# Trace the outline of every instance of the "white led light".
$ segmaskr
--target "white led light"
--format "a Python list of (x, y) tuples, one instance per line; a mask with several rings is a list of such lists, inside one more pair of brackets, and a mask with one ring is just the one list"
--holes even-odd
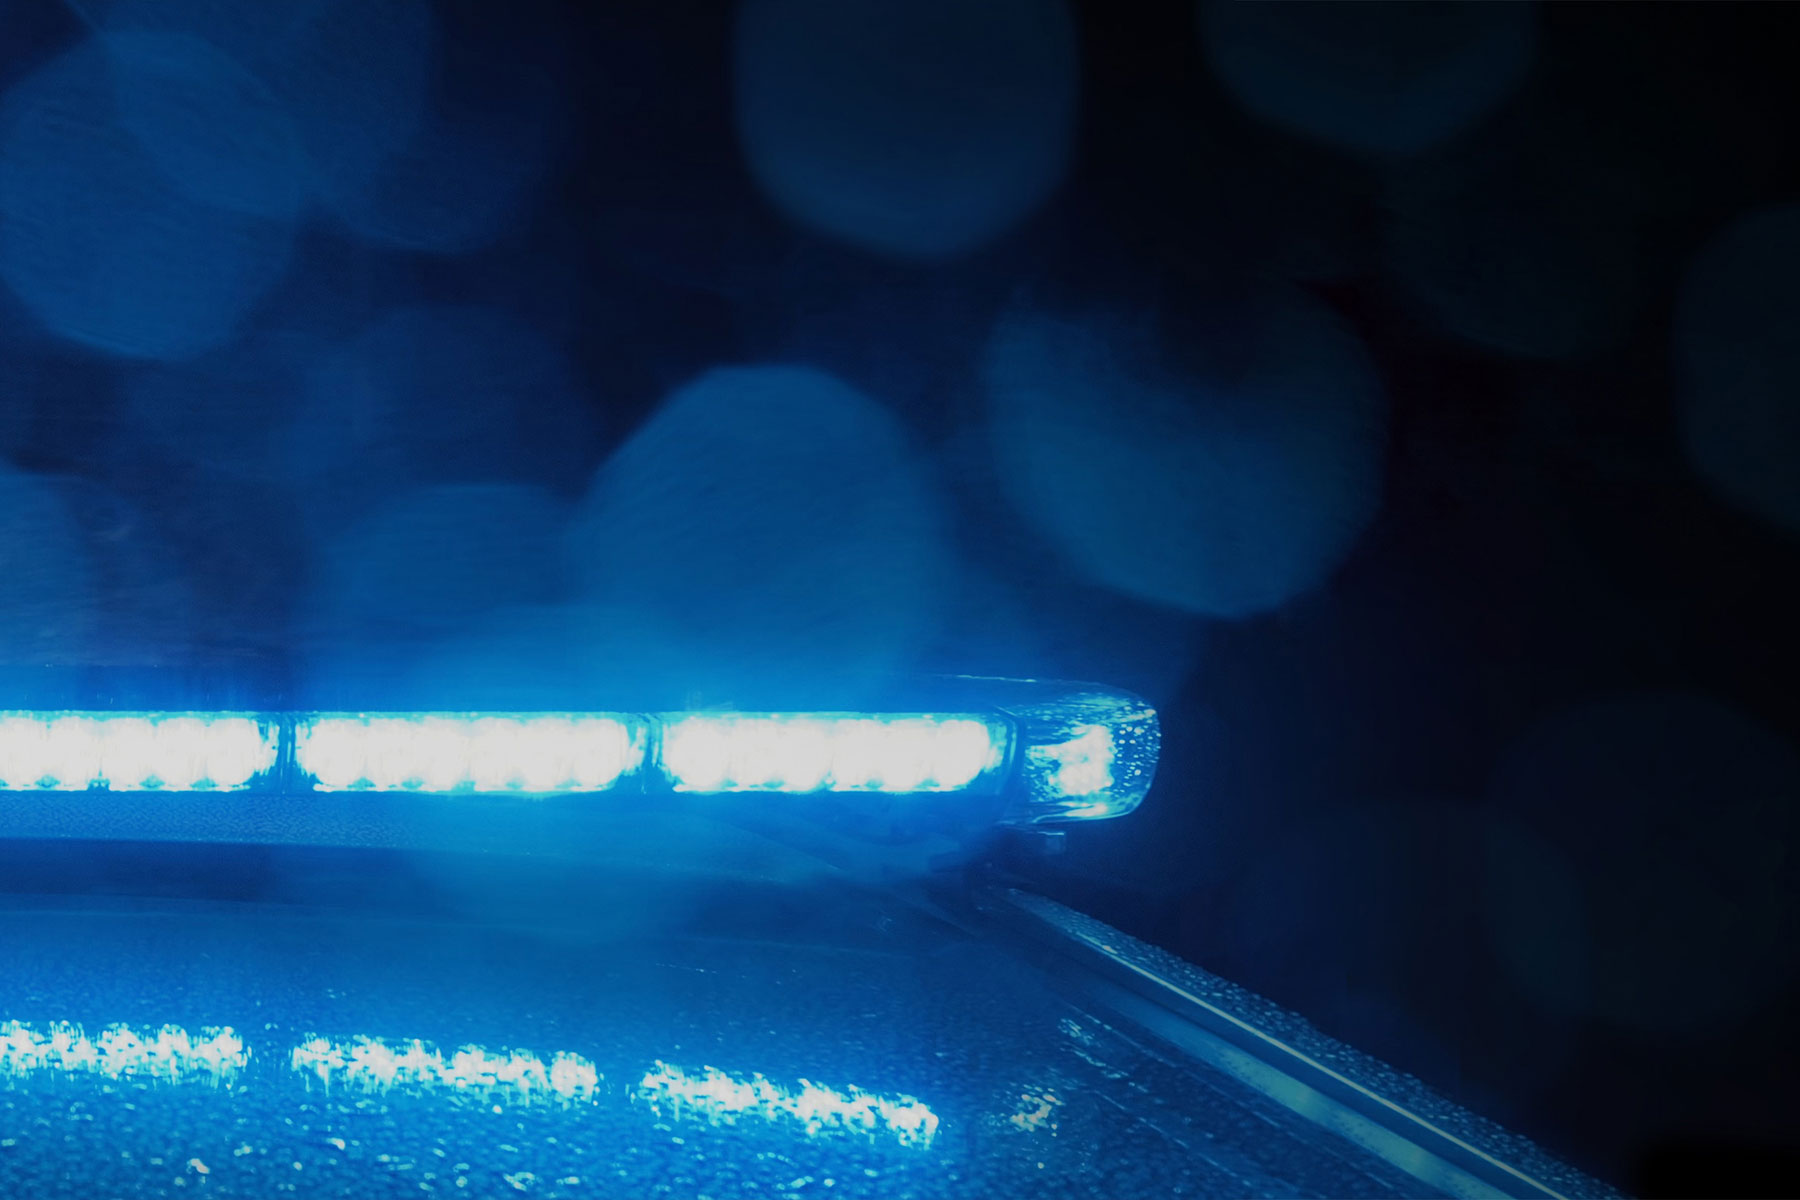
[(389, 790), (545, 793), (602, 791), (638, 766), (642, 755), (642, 742), (624, 721), (603, 716), (319, 716), (301, 722), (296, 730), (296, 763), (318, 791)]
[[(1135, 696), (1095, 686), (976, 680), (958, 693), (979, 703), (962, 713), (680, 712), (657, 716), (596, 712), (403, 713), (0, 712), (0, 791), (253, 791), (275, 797), (306, 791), (541, 796), (607, 791), (624, 783), (637, 793), (956, 793), (997, 799), (967, 811), (1014, 825), (1123, 816), (1142, 802), (1154, 776), (1161, 740), (1155, 710)], [(158, 819), (158, 809), (140, 807), (128, 815), (138, 822)]]
[(1016, 723), (1019, 742), (1018, 773), (1005, 823), (1022, 825), (1113, 818), (1133, 812), (1145, 798), (1154, 778), (1160, 750), (1161, 732), (1155, 709), (1135, 695), (1091, 685), (1065, 685), (1036, 695), (1027, 690), (1002, 708)]
[(1113, 786), (1112, 768), (1114, 757), (1113, 737), (1109, 729), (1103, 726), (1091, 725), (1076, 728), (1068, 741), (1029, 749), (1029, 755), (1053, 767), (1050, 779), (1064, 797), (1089, 796)]
[(146, 1077), (176, 1083), (193, 1076), (214, 1084), (231, 1080), (249, 1062), (249, 1050), (230, 1027), (202, 1029), (197, 1036), (173, 1024), (154, 1030), (136, 1031), (125, 1025), (112, 1025), (90, 1038), (80, 1026), (60, 1023), (38, 1029), (16, 1021), (0, 1023), (0, 1075), (20, 1076), (41, 1071), (96, 1074), (111, 1078)]
[(447, 1057), (419, 1040), (391, 1045), (378, 1039), (360, 1038), (346, 1044), (315, 1037), (292, 1050), (289, 1069), (318, 1079), (328, 1087), (337, 1081), (371, 1091), (385, 1091), (394, 1087), (474, 1093), (486, 1100), (501, 1092), (526, 1103), (539, 1098), (565, 1101), (590, 1100), (597, 1094), (601, 1076), (593, 1063), (575, 1054), (557, 1053), (547, 1062), (535, 1054), (516, 1050), (495, 1052), (467, 1045)]
[(1005, 728), (975, 717), (860, 717), (795, 714), (789, 715), (691, 715), (666, 718), (661, 762), (677, 790), (692, 792), (745, 791), (811, 792), (819, 790), (901, 792), (960, 790), (1001, 765), (1006, 742)]
[(242, 716), (183, 714), (156, 716), (96, 714), (11, 713), (0, 716), (0, 788), (74, 790), (102, 787), (118, 790), (234, 790), (275, 766), (278, 737), (273, 724)]
[(939, 1119), (929, 1107), (911, 1095), (884, 1096), (852, 1088), (842, 1092), (801, 1079), (798, 1088), (785, 1088), (756, 1073), (742, 1078), (705, 1066), (697, 1075), (658, 1061), (634, 1090), (634, 1098), (652, 1106), (659, 1114), (666, 1108), (675, 1119), (696, 1115), (715, 1124), (734, 1124), (748, 1117), (778, 1123), (794, 1122), (810, 1137), (845, 1132), (889, 1135), (908, 1146), (927, 1147), (936, 1135)]
[[(469, 1097), (483, 1103), (598, 1102), (605, 1079), (592, 1060), (560, 1051), (547, 1059), (529, 1051), (464, 1045), (448, 1055), (420, 1040), (390, 1042), (364, 1036), (342, 1042), (313, 1035), (287, 1053), (288, 1069), (308, 1082), (381, 1093), (396, 1089)], [(940, 1118), (916, 1097), (827, 1087), (804, 1079), (789, 1088), (758, 1074), (734, 1076), (709, 1066), (696, 1073), (659, 1061), (622, 1095), (676, 1119), (697, 1118), (724, 1126), (749, 1119), (786, 1125), (809, 1137), (848, 1133), (893, 1137), (906, 1146), (928, 1146), (936, 1135)], [(41, 1026), (0, 1021), (0, 1080), (50, 1072), (175, 1083), (191, 1081), (231, 1086), (251, 1062), (252, 1051), (231, 1027), (208, 1027), (192, 1033), (177, 1025), (140, 1029), (117, 1023), (91, 1036), (79, 1025), (59, 1022)]]

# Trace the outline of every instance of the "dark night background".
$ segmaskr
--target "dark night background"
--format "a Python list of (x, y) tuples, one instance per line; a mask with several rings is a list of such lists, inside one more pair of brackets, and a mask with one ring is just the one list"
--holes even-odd
[(585, 4), (3, 0), (0, 35), (0, 656), (7, 665), (276, 675), (302, 699), (373, 668), (426, 696), (503, 678), (553, 691), (590, 679), (677, 678), (708, 697), (769, 680), (855, 691), (925, 669), (1093, 679), (1139, 691), (1164, 712), (1165, 760), (1150, 800), (1132, 818), (1072, 832), (1046, 890), (1266, 995), (1623, 1188), (1668, 1195), (1794, 1191), (1800, 1104), (1794, 1088), (1800, 641), (1800, 82), (1789, 6), (1351, 5), (772, 0)]

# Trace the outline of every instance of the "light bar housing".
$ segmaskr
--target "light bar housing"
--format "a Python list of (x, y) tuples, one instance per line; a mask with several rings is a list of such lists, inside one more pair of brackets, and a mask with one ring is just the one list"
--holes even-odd
[(33, 710), (0, 712), (0, 807), (9, 793), (228, 793), (242, 797), (369, 796), (461, 796), (544, 800), (593, 794), (694, 797), (763, 793), (822, 796), (881, 793), (893, 798), (966, 797), (996, 825), (1032, 825), (1123, 816), (1141, 803), (1154, 775), (1159, 733), (1153, 709), (1129, 694), (1085, 685), (961, 679), (943, 693), (960, 701), (948, 710), (603, 712), (318, 712)]

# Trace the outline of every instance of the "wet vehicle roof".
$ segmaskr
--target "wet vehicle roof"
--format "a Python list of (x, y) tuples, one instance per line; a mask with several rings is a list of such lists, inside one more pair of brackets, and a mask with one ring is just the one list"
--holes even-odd
[[(12, 1194), (52, 1194), (78, 1178), (85, 1193), (129, 1196), (230, 1195), (676, 1195), (1045, 1196), (1420, 1195), (1421, 1182), (1387, 1160), (1098, 1003), (1005, 933), (940, 917), (867, 889), (815, 884), (718, 895), (652, 931), (599, 906), (631, 904), (618, 889), (573, 896), (565, 920), (494, 923), (310, 904), (14, 895), (0, 924), (0, 959), (9, 964), (0, 1028), (0, 1055), (14, 1031), (0, 1095), (0, 1177)], [(187, 1047), (228, 1026), (243, 1046), (231, 1063), (155, 1061), (132, 1069), (22, 1055), (20, 1045), (62, 1031), (94, 1041), (120, 1025), (146, 1040), (173, 1026)], [(517, 1063), (591, 1067), (592, 1080), (554, 1089)], [(499, 1076), (468, 1065), (512, 1061)]]

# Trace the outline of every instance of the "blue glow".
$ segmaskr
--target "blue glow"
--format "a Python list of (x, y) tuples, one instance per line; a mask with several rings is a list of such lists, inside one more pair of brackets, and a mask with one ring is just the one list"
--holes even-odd
[[(265, 27), (254, 34), (256, 67), (288, 110), (311, 165), (315, 189), (329, 204), (371, 186), (392, 159), (416, 136), (428, 110), (431, 77), (440, 42), (433, 5), (369, 4), (351, 0), (319, 0), (283, 13), (292, 24), (278, 31)], [(223, 5), (226, 10), (259, 6)]]
[(739, 141), (752, 175), (774, 204), (796, 221), (860, 247), (903, 258), (934, 259), (962, 254), (996, 237), (1034, 210), (1060, 182), (1070, 157), (1079, 75), (1075, 23), (1064, 0), (888, 0), (850, 5), (833, 0), (751, 0), (737, 6), (733, 71)]
[(1034, 746), (1026, 753), (1050, 767), (1050, 779), (1054, 787), (1066, 796), (1088, 796), (1112, 786), (1113, 741), (1110, 731), (1104, 726), (1090, 725), (1076, 728), (1074, 737), (1067, 741), (1047, 746)]
[(1154, 775), (1160, 738), (1155, 711), (1136, 697), (1100, 688), (1015, 683), (992, 714), (858, 713), (446, 713), (0, 712), (0, 790), (363, 792), (537, 796), (602, 792), (628, 781), (635, 791), (693, 793), (953, 793), (1005, 797), (1004, 823), (1120, 816), (1140, 804)]
[(403, 716), (325, 715), (303, 721), (296, 730), (296, 763), (320, 791), (389, 790), (544, 793), (601, 791), (638, 767), (644, 750), (641, 735), (614, 717), (566, 715), (502, 716), (409, 715)]
[(884, 1096), (852, 1088), (842, 1092), (802, 1079), (798, 1088), (785, 1088), (760, 1075), (734, 1076), (709, 1066), (694, 1075), (659, 1060), (634, 1089), (634, 1098), (650, 1104), (659, 1114), (666, 1108), (678, 1119), (695, 1115), (716, 1124), (734, 1124), (747, 1117), (778, 1123), (796, 1122), (808, 1137), (847, 1132), (892, 1136), (905, 1146), (928, 1147), (936, 1136), (940, 1118), (925, 1103), (908, 1095)]
[(850, 691), (894, 675), (939, 627), (957, 569), (947, 544), (943, 502), (935, 479), (896, 414), (841, 380), (811, 368), (763, 365), (716, 369), (675, 390), (597, 472), (564, 537), (569, 566), (587, 604), (605, 615), (579, 647), (587, 661), (615, 676), (680, 677), (697, 691), (720, 695), (768, 694), (772, 685), (804, 706), (802, 680), (828, 679)]
[(273, 724), (246, 716), (188, 714), (163, 715), (0, 713), (0, 788), (78, 790), (96, 787), (124, 790), (235, 790), (276, 765), (277, 732)]
[(1005, 709), (1018, 724), (1022, 748), (1019, 786), (1005, 821), (1019, 824), (1108, 818), (1129, 814), (1143, 801), (1153, 780), (1160, 748), (1160, 726), (1154, 709), (1140, 699), (1125, 693), (1092, 688), (1050, 695), (1044, 702), (1009, 706)]
[(365, 1037), (343, 1044), (315, 1036), (292, 1050), (289, 1069), (318, 1079), (328, 1087), (336, 1080), (374, 1092), (397, 1087), (428, 1090), (442, 1089), (479, 1095), (484, 1101), (501, 1092), (516, 1100), (552, 1099), (567, 1102), (595, 1099), (602, 1076), (592, 1062), (575, 1054), (557, 1053), (547, 1061), (532, 1053), (516, 1050), (491, 1051), (468, 1044), (447, 1057), (419, 1040), (393, 1044)]
[(1007, 728), (975, 716), (840, 716), (792, 715), (722, 716), (700, 715), (668, 718), (663, 733), (662, 764), (677, 790), (694, 792), (767, 791), (796, 792), (833, 791), (919, 792), (962, 790), (997, 772), (1005, 758)]
[[(295, 231), (293, 152), (280, 112), (245, 73), (199, 44), (184, 39), (112, 37), (81, 42), (9, 89), (0, 114), (0, 277), (44, 326), (58, 336), (110, 354), (164, 360), (187, 358), (230, 341), (252, 309), (286, 271)], [(218, 112), (219, 118), (196, 122), (189, 113)]]
[(178, 34), (110, 32), (101, 39), (109, 59), (120, 124), (156, 165), (171, 187), (194, 201), (236, 213), (288, 221), (303, 207), (306, 183), (305, 160), (286, 110), (261, 81), (201, 38)]
[(59, 1023), (38, 1027), (10, 1020), (0, 1024), (0, 1076), (20, 1077), (40, 1071), (95, 1074), (111, 1078), (146, 1077), (174, 1083), (194, 1077), (215, 1084), (229, 1081), (249, 1063), (249, 1049), (230, 1027), (202, 1029), (197, 1035), (173, 1024), (142, 1032), (118, 1023), (91, 1037), (78, 1025)]

